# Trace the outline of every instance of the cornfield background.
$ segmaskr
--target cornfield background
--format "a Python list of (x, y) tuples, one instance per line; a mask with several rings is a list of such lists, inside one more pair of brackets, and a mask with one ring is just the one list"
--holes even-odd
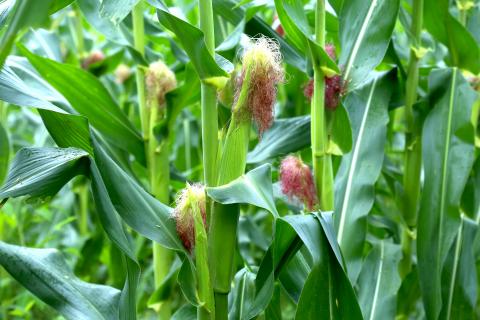
[(0, 0), (0, 266), (0, 319), (480, 319), (479, 279), (480, 253), (480, 0)]

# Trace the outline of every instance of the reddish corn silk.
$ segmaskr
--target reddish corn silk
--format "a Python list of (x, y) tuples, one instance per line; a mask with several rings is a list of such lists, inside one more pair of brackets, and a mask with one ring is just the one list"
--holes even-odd
[(194, 184), (188, 185), (177, 195), (176, 206), (173, 212), (173, 216), (175, 220), (177, 233), (185, 248), (191, 253), (195, 246), (195, 227), (194, 216), (195, 212), (200, 212), (205, 228), (206, 226), (206, 209), (205, 190), (203, 185), (199, 184)]
[(282, 160), (280, 168), (280, 173), (281, 189), (283, 193), (291, 199), (295, 198), (301, 201), (308, 210), (314, 210), (315, 205), (318, 203), (315, 186), (312, 173), (309, 167), (300, 159), (294, 156), (288, 156)]
[[(345, 90), (345, 85), (343, 80), (340, 75), (335, 75), (331, 77), (325, 77), (325, 106), (327, 109), (334, 110), (336, 109), (340, 101), (340, 97), (344, 94)], [(311, 100), (313, 96), (314, 88), (314, 81), (315, 80), (311, 79), (304, 88), (304, 96)], [(325, 46), (325, 50), (332, 60), (336, 60), (336, 55), (335, 48), (332, 43)]]
[(92, 51), (89, 56), (82, 60), (81, 65), (82, 68), (86, 70), (89, 69), (90, 66), (96, 63), (103, 61), (105, 58), (104, 54), (100, 51), (98, 50), (94, 50), (96, 51)]
[(145, 75), (145, 79), (147, 98), (148, 105), (152, 105), (155, 101), (159, 107), (163, 106), (165, 102), (165, 95), (170, 91), (176, 88), (177, 84), (176, 78), (174, 73), (170, 70), (166, 64), (161, 61), (157, 61), (150, 64), (147, 70)]
[[(244, 85), (248, 85), (247, 104), (248, 113), (257, 126), (259, 131), (260, 136), (272, 125), (273, 119), (274, 105), (276, 98), (276, 85), (284, 80), (284, 73), (281, 64), (281, 56), (278, 43), (266, 37), (262, 37), (254, 40), (250, 46), (245, 52), (243, 58), (243, 65), (241, 75), (237, 85), (235, 101), (238, 101), (241, 90)], [(245, 83), (245, 79), (248, 73), (248, 83)]]

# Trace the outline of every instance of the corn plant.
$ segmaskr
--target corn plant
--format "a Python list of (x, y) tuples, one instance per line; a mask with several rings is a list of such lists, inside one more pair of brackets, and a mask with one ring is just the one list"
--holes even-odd
[(0, 0), (0, 266), (0, 319), (8, 319), (394, 319), (480, 319), (479, 279), (480, 249), (480, 5), (479, 0), (180, 0)]

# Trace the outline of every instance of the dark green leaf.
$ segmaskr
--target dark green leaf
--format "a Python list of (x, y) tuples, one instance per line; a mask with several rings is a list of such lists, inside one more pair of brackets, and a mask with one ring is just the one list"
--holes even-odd
[(0, 190), (0, 199), (28, 195), (31, 197), (45, 197), (54, 195), (69, 181), (75, 176), (81, 174), (86, 174), (88, 171), (88, 153), (82, 150), (74, 148), (61, 149), (59, 148), (22, 148), (16, 155), (12, 163), (5, 183)]
[(459, 228), (460, 222), (459, 202), (474, 160), (474, 130), (471, 121), (471, 111), (476, 95), (457, 69), (440, 69), (432, 71), (429, 79), (430, 103), (433, 108), (424, 123), (422, 138), (424, 169), (424, 185), (418, 220), (417, 247), (419, 274), (425, 309), (428, 318), (437, 318), (442, 308), (441, 274), (446, 259)]
[(9, 54), (15, 40), (16, 35), (21, 29), (41, 23), (48, 17), (50, 6), (53, 0), (45, 0), (41, 1), (31, 0), (26, 0), (22, 1), (16, 1), (12, 14), (13, 15), (9, 22), (7, 29), (3, 35), (0, 42), (0, 67), (2, 67), (6, 58)]
[(252, 151), (248, 153), (247, 162), (250, 163), (259, 163), (276, 157), (285, 155), (303, 149), (310, 145), (310, 116), (302, 116), (291, 118), (275, 120), (271, 128), (265, 132), (259, 142)]
[(122, 218), (128, 225), (148, 239), (155, 241), (168, 248), (176, 250), (185, 253), (186, 252), (177, 234), (175, 220), (171, 218), (172, 210), (171, 208), (161, 203), (148, 193), (115, 163), (98, 143), (94, 143), (95, 156), (95, 160), (111, 200), (116, 210)]
[(120, 291), (110, 287), (83, 282), (74, 276), (60, 253), (54, 249), (37, 249), (15, 246), (0, 242), (0, 264), (18, 281), (35, 295), (58, 311), (68, 319), (76, 320), (107, 319), (119, 319), (119, 314), (118, 306)]
[(341, 53), (339, 59), (339, 65), (343, 66), (343, 77), (348, 83), (349, 90), (353, 90), (367, 80), (370, 73), (382, 60), (387, 50), (395, 24), (399, 8), (399, 0), (374, 0), (370, 1), (358, 0), (344, 0), (342, 8), (339, 16), (340, 22), (340, 35)]
[(347, 263), (349, 276), (354, 283), (359, 273), (362, 260), (363, 247), (366, 235), (366, 218), (374, 202), (374, 185), (381, 171), (384, 155), (384, 147), (388, 120), (388, 108), (391, 92), (390, 82), (393, 74), (388, 73), (378, 77), (367, 85), (349, 94), (344, 102), (350, 117), (353, 134), (353, 150), (343, 157), (335, 179), (335, 206), (336, 210), (335, 223), (338, 233), (338, 242), (342, 250)]
[(265, 164), (247, 173), (227, 184), (219, 187), (207, 188), (207, 194), (215, 201), (223, 204), (246, 203), (251, 204), (269, 211), (276, 217), (278, 217), (278, 213), (274, 202), (271, 179), (271, 169), (270, 165)]
[(478, 223), (466, 217), (462, 217), (462, 221), (459, 227), (456, 238), (448, 255), (442, 274), (442, 299), (443, 303), (442, 310), (440, 314), (440, 319), (452, 319), (452, 317), (459, 319), (475, 319), (477, 300), (477, 279), (476, 260), (474, 250), (474, 244), (475, 238), (478, 232)]
[(425, 0), (424, 6), (429, 9), (424, 10), (424, 24), (428, 31), (438, 40), (448, 47), (452, 65), (467, 69), (475, 73), (480, 72), (480, 48), (471, 33), (457, 20), (450, 14), (449, 9), (450, 1), (446, 0)]
[(59, 112), (64, 111), (58, 107), (53, 103), (65, 101), (65, 99), (36, 73), (26, 59), (17, 57), (10, 56), (5, 63), (0, 72), (0, 100), (16, 105), (27, 107), (31, 107)]
[(67, 99), (75, 110), (87, 117), (90, 123), (103, 134), (119, 147), (134, 154), (137, 159), (143, 164), (145, 160), (144, 144), (141, 136), (112, 98), (109, 93), (98, 79), (88, 72), (80, 69), (72, 65), (62, 64), (33, 54), (23, 47), (21, 51), (29, 60), (39, 73)]
[(397, 293), (400, 287), (401, 283), (400, 277), (398, 271), (398, 266), (401, 256), (400, 246), (382, 240), (378, 243), (376, 243), (371, 251), (365, 259), (358, 281), (359, 295), (359, 301), (362, 308), (364, 319), (368, 319), (372, 320), (377, 319), (394, 319), (396, 314)]

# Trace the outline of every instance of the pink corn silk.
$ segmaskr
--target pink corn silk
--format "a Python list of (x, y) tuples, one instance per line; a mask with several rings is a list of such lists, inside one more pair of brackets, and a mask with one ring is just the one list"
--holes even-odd
[[(325, 77), (325, 107), (330, 110), (335, 110), (339, 103), (341, 95), (344, 93), (344, 83), (342, 77), (339, 75), (335, 75), (331, 77)], [(315, 80), (311, 79), (304, 88), (304, 96), (311, 100), (313, 96), (314, 88), (314, 81)], [(331, 59), (335, 60), (336, 58), (335, 48), (333, 44), (328, 44), (325, 46), (325, 50)]]
[(260, 137), (272, 124), (273, 122), (274, 103), (276, 98), (276, 90), (275, 85), (278, 81), (274, 72), (268, 71), (264, 72), (252, 71), (251, 81), (249, 87), (248, 104), (248, 108), (252, 117), (258, 128)]
[[(188, 196), (185, 188), (177, 201), (178, 204), (173, 213), (175, 219), (176, 225), (176, 230), (185, 248), (191, 253), (195, 245), (195, 224), (191, 208), (185, 208), (186, 212), (180, 212), (182, 202), (188, 201), (184, 198)], [(204, 226), (207, 226), (206, 219), (206, 207), (204, 199), (198, 204), (200, 208), (201, 213)]]
[(282, 160), (280, 171), (281, 188), (283, 193), (291, 199), (296, 198), (303, 202), (305, 206), (308, 210), (313, 210), (315, 206), (318, 202), (315, 185), (313, 180), (313, 176), (309, 167), (302, 162), (299, 158), (292, 156), (288, 156)]

